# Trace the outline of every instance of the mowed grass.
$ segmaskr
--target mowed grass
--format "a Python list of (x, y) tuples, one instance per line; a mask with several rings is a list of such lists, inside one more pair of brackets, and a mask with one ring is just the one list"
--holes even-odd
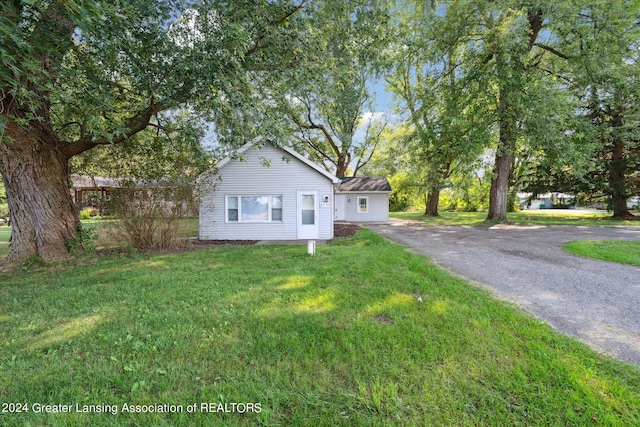
[(9, 241), (11, 233), (11, 227), (4, 225), (0, 225), (0, 262), (6, 257), (9, 251)]
[(579, 241), (573, 241), (568, 243), (563, 246), (565, 250), (576, 255), (607, 261), (640, 266), (640, 241), (601, 240), (583, 240)]
[[(551, 210), (531, 210), (508, 213), (508, 222), (521, 225), (570, 225), (593, 226), (628, 225), (635, 225), (640, 226), (640, 221), (634, 221), (612, 220), (610, 214), (590, 211), (570, 210)], [(487, 212), (453, 212), (441, 211), (439, 217), (426, 217), (423, 212), (394, 212), (389, 214), (393, 218), (416, 220), (426, 225), (443, 225), (476, 226), (486, 225)]]
[[(0, 284), (0, 402), (26, 403), (29, 413), (1, 413), (0, 424), (13, 426), (158, 425), (298, 425), (302, 426), (405, 425), (637, 425), (640, 421), (640, 369), (594, 353), (584, 345), (551, 330), (548, 326), (495, 299), (486, 292), (440, 270), (426, 259), (363, 229), (354, 238), (336, 239), (330, 245), (318, 247), (316, 256), (306, 255), (306, 246), (237, 246), (176, 254), (103, 256), (75, 269), (37, 267), (18, 276), (3, 276)], [(204, 412), (201, 403), (233, 403), (260, 403), (261, 412)], [(122, 413), (123, 405), (178, 405), (182, 413)], [(72, 405), (72, 413), (33, 413), (33, 404)], [(75, 412), (75, 405), (116, 405), (119, 413)], [(185, 412), (194, 403), (196, 412)]]

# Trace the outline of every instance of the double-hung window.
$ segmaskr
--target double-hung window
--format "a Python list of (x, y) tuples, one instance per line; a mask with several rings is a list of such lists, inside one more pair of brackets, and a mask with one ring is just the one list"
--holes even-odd
[(282, 195), (269, 195), (267, 196), (226, 196), (226, 222), (282, 222)]
[(357, 213), (368, 213), (368, 197), (357, 197)]

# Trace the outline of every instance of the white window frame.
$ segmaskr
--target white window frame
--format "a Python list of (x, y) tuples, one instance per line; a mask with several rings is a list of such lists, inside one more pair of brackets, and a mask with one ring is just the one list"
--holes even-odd
[[(357, 204), (356, 205), (356, 213), (359, 214), (367, 214), (369, 211), (369, 197), (367, 196), (358, 196), (356, 200)], [(365, 201), (365, 210), (361, 212), (360, 206), (361, 208), (360, 201), (364, 199)]]
[[(273, 201), (274, 197), (279, 197), (281, 200), (281, 205), (280, 210), (283, 211), (283, 195), (279, 194), (259, 195), (237, 195), (231, 194), (225, 196), (225, 223), (261, 223), (265, 224), (270, 223), (283, 223), (282, 219), (278, 220), (274, 220), (272, 217), (274, 207), (273, 206)], [(248, 198), (251, 197), (268, 197), (268, 220), (242, 220), (242, 197)], [(238, 220), (229, 220), (229, 198), (237, 198), (237, 202)]]

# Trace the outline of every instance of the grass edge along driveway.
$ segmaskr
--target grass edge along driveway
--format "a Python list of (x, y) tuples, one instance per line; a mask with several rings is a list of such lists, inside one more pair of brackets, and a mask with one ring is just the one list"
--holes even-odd
[(640, 241), (602, 240), (581, 240), (569, 242), (563, 245), (563, 249), (575, 255), (595, 259), (631, 265), (640, 266)]
[[(250, 246), (221, 248), (181, 254), (104, 256), (76, 269), (48, 268), (0, 278), (0, 326), (4, 332), (0, 347), (0, 402), (25, 403), (28, 410), (35, 404), (116, 407), (118, 411), (57, 413), (0, 413), (0, 425), (193, 425), (223, 423), (227, 425), (592, 425), (636, 425), (640, 420), (640, 370), (595, 353), (583, 344), (559, 334), (514, 307), (495, 300), (488, 293), (442, 271), (424, 257), (409, 252), (364, 229), (353, 238), (337, 239), (311, 257), (302, 246)], [(123, 412), (123, 405), (174, 405), (176, 412)], [(203, 412), (201, 403), (227, 404), (227, 412)], [(260, 403), (261, 411), (230, 411), (240, 403)], [(198, 410), (189, 414), (185, 409), (195, 402)]]
[[(614, 226), (618, 225), (631, 226), (640, 226), (640, 221), (620, 220), (611, 219), (611, 215), (601, 211), (577, 210), (524, 210), (508, 213), (508, 223), (520, 225), (565, 225), (588, 226)], [(394, 218), (418, 221), (424, 226), (439, 226), (443, 225), (462, 226), (488, 226), (492, 224), (485, 221), (487, 216), (487, 212), (457, 212), (441, 211), (438, 217), (426, 217), (423, 212), (391, 212), (389, 217)]]

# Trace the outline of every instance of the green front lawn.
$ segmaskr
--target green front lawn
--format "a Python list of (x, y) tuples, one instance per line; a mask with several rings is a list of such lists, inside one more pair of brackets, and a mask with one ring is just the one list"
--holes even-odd
[[(637, 425), (640, 421), (640, 369), (605, 358), (475, 287), (440, 270), (429, 261), (364, 229), (353, 238), (337, 239), (329, 245), (318, 247), (316, 256), (306, 255), (306, 246), (239, 246), (176, 254), (103, 256), (74, 269), (37, 267), (21, 275), (0, 277), (0, 402), (26, 404), (27, 413), (0, 414), (0, 425), (346, 425)], [(123, 405), (173, 405), (183, 413), (122, 413)], [(35, 404), (71, 405), (72, 413), (34, 413)], [(260, 412), (203, 412), (209, 402), (215, 410), (247, 410), (247, 403), (260, 404)], [(98, 407), (108, 411), (116, 406), (118, 414), (96, 412)], [(76, 402), (81, 411), (88, 404), (89, 413), (75, 412)], [(196, 412), (185, 412), (194, 403)]]
[(602, 260), (640, 266), (640, 241), (599, 240), (584, 240), (580, 241), (572, 241), (562, 247), (569, 252), (580, 256)]
[[(640, 221), (630, 221), (612, 220), (610, 214), (595, 212), (590, 212), (571, 210), (532, 210), (507, 213), (509, 223), (524, 225), (570, 225), (593, 226), (618, 225), (636, 225), (640, 226)], [(424, 216), (423, 212), (393, 212), (389, 214), (391, 218), (407, 219), (420, 221), (425, 225), (444, 225), (477, 226), (486, 225), (485, 220), (487, 216), (487, 212), (453, 212), (441, 211), (439, 217), (428, 217)]]

